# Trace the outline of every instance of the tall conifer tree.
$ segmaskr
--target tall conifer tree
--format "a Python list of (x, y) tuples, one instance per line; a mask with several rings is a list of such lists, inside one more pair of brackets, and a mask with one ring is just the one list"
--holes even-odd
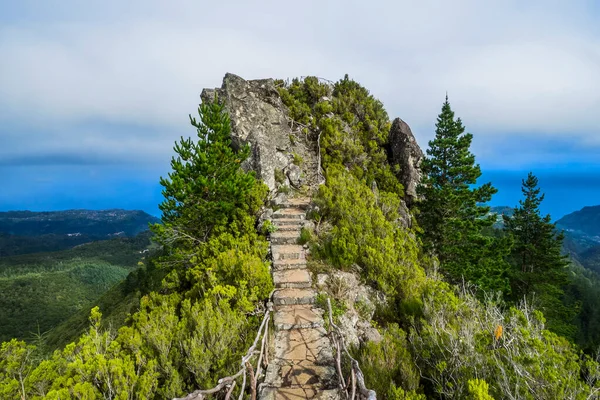
[(548, 320), (549, 326), (559, 333), (568, 336), (572, 334), (572, 326), (567, 323), (572, 317), (572, 312), (565, 307), (562, 300), (564, 286), (569, 282), (566, 268), (568, 264), (567, 257), (561, 254), (563, 236), (562, 232), (557, 232), (550, 215), (541, 216), (539, 207), (545, 196), (538, 187), (538, 179), (530, 172), (526, 179), (522, 180), (522, 190), (524, 198), (514, 210), (513, 216), (504, 216), (504, 228), (514, 239), (514, 245), (511, 252), (510, 259), (513, 267), (510, 274), (513, 301), (519, 301), (524, 298), (533, 299), (543, 310)]
[(418, 189), (422, 199), (419, 206), (419, 223), (423, 229), (422, 238), (425, 248), (437, 255), (443, 270), (454, 280), (466, 279), (487, 290), (508, 291), (507, 265), (503, 258), (507, 253), (509, 246), (505, 239), (492, 237), (482, 234), (482, 229), (489, 227), (495, 222), (494, 216), (487, 216), (490, 208), (479, 204), (488, 202), (497, 191), (489, 182), (478, 187), (473, 187), (481, 175), (481, 170), (470, 150), (473, 135), (466, 132), (460, 118), (455, 118), (447, 97), (437, 118), (435, 138), (430, 142), (427, 154), (422, 163), (423, 179)]
[(153, 224), (152, 229), (160, 243), (176, 249), (180, 252), (185, 248), (194, 247), (207, 240), (209, 236), (220, 233), (224, 230), (240, 230), (239, 223), (232, 224), (240, 209), (246, 209), (250, 193), (257, 184), (253, 172), (244, 172), (239, 166), (249, 156), (251, 148), (247, 145), (236, 151), (231, 145), (231, 123), (223, 105), (215, 98), (213, 102), (203, 103), (198, 107), (199, 121), (190, 115), (190, 121), (197, 131), (198, 141), (182, 138), (174, 147), (177, 156), (172, 158), (171, 165), (173, 171), (169, 173), (167, 178), (161, 176), (160, 183), (163, 187), (162, 193), (165, 198), (158, 208), (162, 211), (162, 224)]

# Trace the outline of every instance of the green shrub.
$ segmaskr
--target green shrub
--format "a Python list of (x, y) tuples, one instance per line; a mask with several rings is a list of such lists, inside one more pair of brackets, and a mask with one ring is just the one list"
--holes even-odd
[(297, 153), (293, 153), (293, 161), (292, 159), (293, 164), (297, 166), (301, 166), (302, 165), (304, 161), (302, 157), (298, 154)]
[(276, 182), (280, 184), (282, 184), (286, 182), (286, 178), (285, 174), (283, 170), (278, 168), (275, 168), (274, 173), (274, 177)]
[[(410, 392), (418, 389), (420, 377), (419, 372), (414, 362), (408, 345), (406, 333), (395, 324), (392, 324), (384, 331), (382, 341), (378, 343), (372, 342), (365, 343), (359, 348), (353, 351), (362, 369), (369, 387), (377, 392), (378, 396), (388, 394), (389, 398), (416, 398), (414, 397), (394, 397), (405, 391)], [(392, 394), (387, 391), (392, 387), (398, 388)]]
[(271, 220), (265, 220), (262, 225), (262, 233), (266, 235), (277, 231), (278, 228), (277, 227)]
[(418, 245), (410, 233), (397, 225), (399, 204), (399, 198), (393, 194), (384, 194), (377, 200), (369, 188), (347, 171), (331, 168), (326, 173), (327, 184), (321, 186), (314, 200), (324, 218), (332, 225), (331, 229), (321, 235), (321, 245), (316, 250), (316, 254), (329, 260), (333, 264), (345, 269), (356, 263), (361, 269), (361, 276), (367, 282), (391, 296), (399, 296), (406, 300), (412, 296), (419, 296), (419, 286), (424, 282), (424, 274), (418, 263)]
[(370, 320), (371, 316), (375, 310), (375, 307), (362, 300), (359, 300), (354, 303), (354, 308), (362, 319), (369, 320)]
[(291, 189), (290, 186), (286, 185), (281, 185), (283, 186), (279, 186), (277, 190), (278, 193), (287, 194), (291, 193)]
[(324, 310), (325, 312), (324, 317), (327, 328), (329, 323), (327, 299), (329, 298), (331, 302), (332, 312), (332, 317), (335, 325), (339, 321), (339, 317), (343, 315), (347, 310), (346, 304), (342, 301), (331, 297), (324, 293), (319, 293), (315, 300), (315, 306)]
[(300, 236), (297, 243), (303, 245), (311, 242), (314, 240), (313, 234), (314, 235), (312, 231), (304, 227), (302, 227), (300, 232)]
[(485, 380), (479, 379), (470, 379), (468, 382), (468, 391), (469, 395), (468, 399), (471, 400), (495, 400), (488, 392), (489, 386)]
[(382, 396), (378, 393), (378, 398), (390, 400), (426, 400), (426, 396), (422, 394), (418, 394), (414, 391), (404, 391), (401, 387), (397, 387), (392, 383), (387, 393)]
[[(318, 129), (321, 134), (321, 145), (323, 160), (323, 165), (326, 169), (331, 165), (340, 165), (350, 170), (357, 178), (366, 180), (369, 186), (374, 180), (385, 191), (402, 194), (403, 189), (387, 162), (386, 145), (391, 124), (381, 102), (376, 99), (363, 87), (346, 76), (333, 85), (322, 84), (316, 77), (308, 77), (302, 81), (295, 78), (289, 85), (284, 85), (278, 89), (284, 103), (290, 110), (291, 117), (296, 121), (309, 126), (314, 130)], [(331, 96), (332, 100), (320, 100), (325, 96)]]

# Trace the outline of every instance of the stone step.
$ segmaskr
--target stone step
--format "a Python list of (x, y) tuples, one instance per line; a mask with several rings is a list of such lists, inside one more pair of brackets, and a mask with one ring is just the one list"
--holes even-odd
[(308, 386), (310, 387), (299, 387), (281, 388), (265, 387), (260, 396), (260, 400), (339, 400), (341, 397), (337, 389), (326, 390), (322, 390), (318, 388)]
[(280, 271), (288, 269), (303, 269), (307, 268), (307, 264), (305, 259), (285, 259), (281, 260), (277, 260), (273, 261), (273, 271)]
[(269, 364), (266, 373), (265, 386), (272, 387), (278, 387), (301, 388), (311, 386), (323, 390), (337, 388), (336, 369), (332, 366), (327, 366), (316, 364), (315, 362), (304, 360), (295, 360), (285, 361), (276, 359), (276, 361)]
[(283, 208), (273, 213), (272, 218), (275, 219), (305, 219), (305, 211), (301, 209), (297, 208)]
[(313, 307), (312, 305), (288, 305), (284, 306), (279, 306), (274, 313), (274, 324), (277, 330), (292, 330), (304, 328), (313, 328), (322, 327), (324, 322), (322, 316), (322, 311)]
[(273, 274), (273, 279), (276, 288), (307, 288), (311, 287), (312, 282), (311, 281), (310, 275), (307, 269), (288, 269), (281, 271), (275, 271)]
[(280, 260), (297, 259), (305, 259), (305, 252), (303, 246), (299, 245), (285, 244), (287, 245), (271, 245), (272, 257), (274, 261)]
[(304, 224), (306, 220), (294, 218), (279, 218), (277, 219), (272, 219), (271, 222), (277, 227), (290, 226), (294, 226), (299, 227), (296, 229), (300, 229)]
[(298, 230), (288, 231), (282, 231), (278, 230), (270, 234), (270, 239), (271, 243), (276, 245), (287, 244), (297, 244), (300, 236)]
[(280, 224), (274, 224), (277, 228), (275, 232), (282, 232), (291, 231), (296, 232), (297, 235), (300, 236), (301, 229), (303, 225), (304, 220), (294, 220), (300, 222), (296, 224), (284, 224), (278, 225)]
[(289, 305), (301, 305), (314, 304), (316, 297), (316, 292), (312, 289), (284, 288), (285, 289), (276, 290), (273, 295), (273, 302), (276, 308)]
[(296, 208), (304, 210), (307, 209), (310, 203), (310, 199), (306, 198), (293, 198), (288, 200), (287, 201), (287, 202), (281, 205), (280, 204), (281, 209), (288, 208)]
[(316, 327), (311, 329), (303, 328), (277, 331), (275, 335), (275, 345), (272, 363), (282, 365), (308, 365), (313, 364), (326, 365), (334, 360), (331, 344), (326, 330), (322, 327)]

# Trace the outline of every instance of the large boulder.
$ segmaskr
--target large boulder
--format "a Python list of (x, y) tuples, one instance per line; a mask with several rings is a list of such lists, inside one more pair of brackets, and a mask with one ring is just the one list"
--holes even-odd
[(201, 95), (201, 99), (205, 102), (214, 100), (215, 95), (223, 102), (230, 115), (232, 130), (232, 142), (234, 147), (240, 147), (250, 143), (252, 154), (243, 165), (243, 169), (256, 171), (257, 177), (265, 182), (272, 191), (275, 187), (275, 169), (283, 170), (288, 164), (288, 158), (283, 151), (289, 146), (289, 136), (291, 132), (286, 117), (285, 108), (275, 87), (272, 79), (247, 81), (236, 75), (226, 73), (221, 89), (204, 89)]
[(245, 170), (254, 170), (259, 178), (274, 192), (282, 186), (298, 188), (311, 183), (312, 178), (316, 173), (316, 162), (317, 152), (316, 147), (307, 135), (300, 134), (297, 128), (293, 129), (287, 108), (282, 101), (273, 79), (247, 80), (228, 72), (224, 77), (222, 87), (215, 89), (204, 89), (201, 96), (203, 102), (213, 101), (215, 96), (223, 102), (231, 120), (233, 146), (238, 148), (249, 143), (251, 149), (251, 155), (242, 166)]
[(417, 198), (417, 194), (416, 190), (421, 178), (420, 164), (424, 155), (415, 138), (408, 124), (399, 117), (393, 120), (388, 139), (388, 159), (391, 165), (399, 167), (398, 177), (405, 188), (405, 200), (408, 206)]

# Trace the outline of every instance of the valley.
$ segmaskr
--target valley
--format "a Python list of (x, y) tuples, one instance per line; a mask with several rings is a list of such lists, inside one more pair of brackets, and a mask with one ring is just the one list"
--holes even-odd
[[(56, 327), (83, 311), (86, 323), (89, 308), (116, 285), (123, 282), (153, 248), (147, 223), (158, 220), (142, 212), (120, 210), (98, 211), (76, 210), (72, 211), (45, 213), (21, 212), (10, 212), (0, 213), (0, 293), (0, 342), (15, 338), (31, 341), (42, 336), (47, 336)], [(69, 331), (68, 326), (60, 335), (65, 337), (65, 331)]]

